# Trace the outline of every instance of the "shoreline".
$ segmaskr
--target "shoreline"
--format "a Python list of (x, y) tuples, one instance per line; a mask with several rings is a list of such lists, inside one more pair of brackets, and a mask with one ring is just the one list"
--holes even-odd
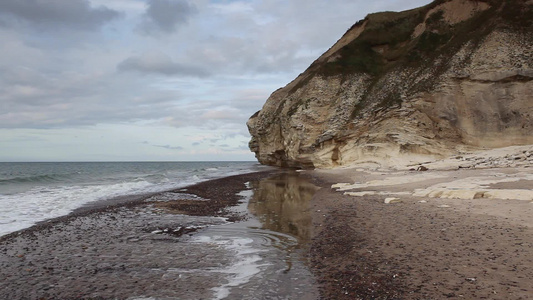
[[(140, 205), (146, 204), (145, 200), (151, 197), (167, 193), (178, 193), (186, 189), (191, 188), (208, 186), (213, 184), (217, 184), (218, 181), (229, 181), (242, 176), (249, 176), (253, 177), (270, 176), (267, 174), (274, 174), (281, 171), (277, 169), (273, 169), (271, 170), (257, 171), (211, 179), (182, 187), (163, 191), (132, 195), (127, 195), (115, 197), (108, 199), (104, 199), (84, 204), (84, 205), (73, 210), (69, 214), (37, 222), (33, 225), (29, 227), (9, 233), (0, 237), (0, 242), (21, 235), (35, 231), (44, 229), (55, 224), (68, 221), (75, 218), (89, 215), (95, 213), (101, 213), (118, 209), (123, 207), (130, 208)], [(231, 197), (234, 202), (236, 197)], [(238, 193), (240, 190), (235, 189)]]

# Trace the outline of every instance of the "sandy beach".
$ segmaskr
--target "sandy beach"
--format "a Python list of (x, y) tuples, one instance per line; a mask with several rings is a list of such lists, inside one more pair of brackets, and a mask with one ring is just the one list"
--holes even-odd
[[(176, 191), (155, 195), (149, 199), (103, 203), (4, 237), (0, 239), (0, 291), (4, 299), (446, 299), (529, 299), (533, 297), (533, 220), (533, 200), (528, 197), (533, 185), (532, 172), (527, 158), (521, 164), (500, 168), (456, 167), (446, 163), (447, 168), (431, 165), (427, 171), (405, 169), (353, 168), (291, 172), (280, 170), (227, 177), (198, 184)], [(236, 262), (229, 258), (236, 254), (228, 247), (206, 232), (230, 221), (232, 230), (247, 228), (244, 233), (259, 237), (273, 253), (246, 255), (253, 247), (246, 244), (236, 256), (253, 259), (247, 266), (256, 268), (271, 265), (266, 273), (251, 273), (242, 281), (228, 282), (228, 278), (240, 278)], [(192, 270), (222, 270), (226, 272), (197, 272)], [(261, 255), (262, 263), (253, 260)], [(250, 214), (243, 214), (242, 205)], [(241, 202), (248, 195), (248, 203)]]
[[(307, 173), (321, 189), (313, 199), (314, 238), (310, 252), (311, 265), (321, 285), (322, 298), (327, 299), (527, 299), (533, 298), (533, 226), (533, 183), (530, 153), (520, 148), (518, 154), (493, 156), (483, 153), (459, 160), (455, 158), (426, 164), (428, 170), (422, 171), (406, 167), (393, 170), (351, 168), (331, 170), (318, 170)], [(494, 168), (490, 162), (498, 162), (503, 168)]]

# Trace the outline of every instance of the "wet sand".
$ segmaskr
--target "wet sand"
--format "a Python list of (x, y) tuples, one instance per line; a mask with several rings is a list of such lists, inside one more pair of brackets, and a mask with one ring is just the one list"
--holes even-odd
[[(450, 199), (413, 196), (413, 191), (433, 187), (440, 182), (472, 182), (474, 178), (481, 182), (487, 177), (498, 178), (506, 182), (486, 185), (493, 189), (532, 190), (531, 182), (509, 177), (531, 175), (531, 168), (518, 169), (453, 170), (443, 171), (414, 172), (368, 171), (354, 169), (305, 172), (322, 188), (312, 199), (314, 235), (309, 255), (314, 271), (320, 283), (321, 295), (325, 299), (533, 299), (533, 205), (532, 201), (477, 198), (473, 199)], [(330, 187), (340, 182), (355, 184), (353, 189), (343, 193)], [(385, 205), (385, 198), (396, 197), (397, 202)], [(376, 183), (390, 182), (387, 187)]]

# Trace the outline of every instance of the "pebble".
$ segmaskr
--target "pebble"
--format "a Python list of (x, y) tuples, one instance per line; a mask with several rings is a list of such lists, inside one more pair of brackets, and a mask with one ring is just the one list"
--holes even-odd
[[(135, 295), (168, 293), (168, 297), (173, 298), (178, 296), (182, 299), (207, 299), (210, 293), (209, 287), (198, 291), (186, 291), (188, 286), (211, 286), (205, 281), (211, 281), (213, 286), (222, 279), (220, 274), (209, 274), (209, 278), (200, 272), (186, 274), (185, 280), (178, 280), (178, 275), (166, 270), (173, 268), (177, 270), (187, 268), (198, 270), (223, 267), (230, 262), (231, 256), (225, 253), (224, 249), (201, 243), (177, 243), (181, 240), (173, 234), (173, 229), (189, 227), (189, 231), (211, 225), (220, 225), (226, 222), (218, 218), (165, 214), (155, 215), (148, 209), (136, 211), (125, 209), (119, 211), (79, 217), (69, 221), (56, 224), (49, 230), (36, 231), (29, 235), (24, 235), (0, 244), (6, 253), (14, 254), (0, 256), (0, 299), (78, 299), (81, 294), (88, 298), (109, 299), (125, 299)], [(169, 274), (173, 277), (162, 280), (163, 276)], [(30, 249), (28, 253), (21, 253), (21, 249)], [(177, 295), (179, 291), (188, 295)]]
[(384, 201), (385, 205), (386, 204), (398, 203), (402, 201), (398, 198), (386, 198)]

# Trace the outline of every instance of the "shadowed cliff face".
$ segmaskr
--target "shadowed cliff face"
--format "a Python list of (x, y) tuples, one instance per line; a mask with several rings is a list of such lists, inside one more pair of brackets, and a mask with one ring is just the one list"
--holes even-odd
[(533, 1), (515, 0), (440, 0), (421, 8), (398, 13), (391, 12), (372, 14), (356, 24), (331, 48), (314, 62), (308, 69), (292, 82), (272, 94), (260, 111), (250, 118), (247, 124), (252, 137), (250, 148), (261, 163), (269, 165), (312, 168), (341, 166), (359, 162), (375, 162), (381, 164), (407, 159), (416, 162), (432, 156), (443, 156), (451, 154), (463, 147), (497, 147), (533, 143), (533, 76), (532, 37)]

